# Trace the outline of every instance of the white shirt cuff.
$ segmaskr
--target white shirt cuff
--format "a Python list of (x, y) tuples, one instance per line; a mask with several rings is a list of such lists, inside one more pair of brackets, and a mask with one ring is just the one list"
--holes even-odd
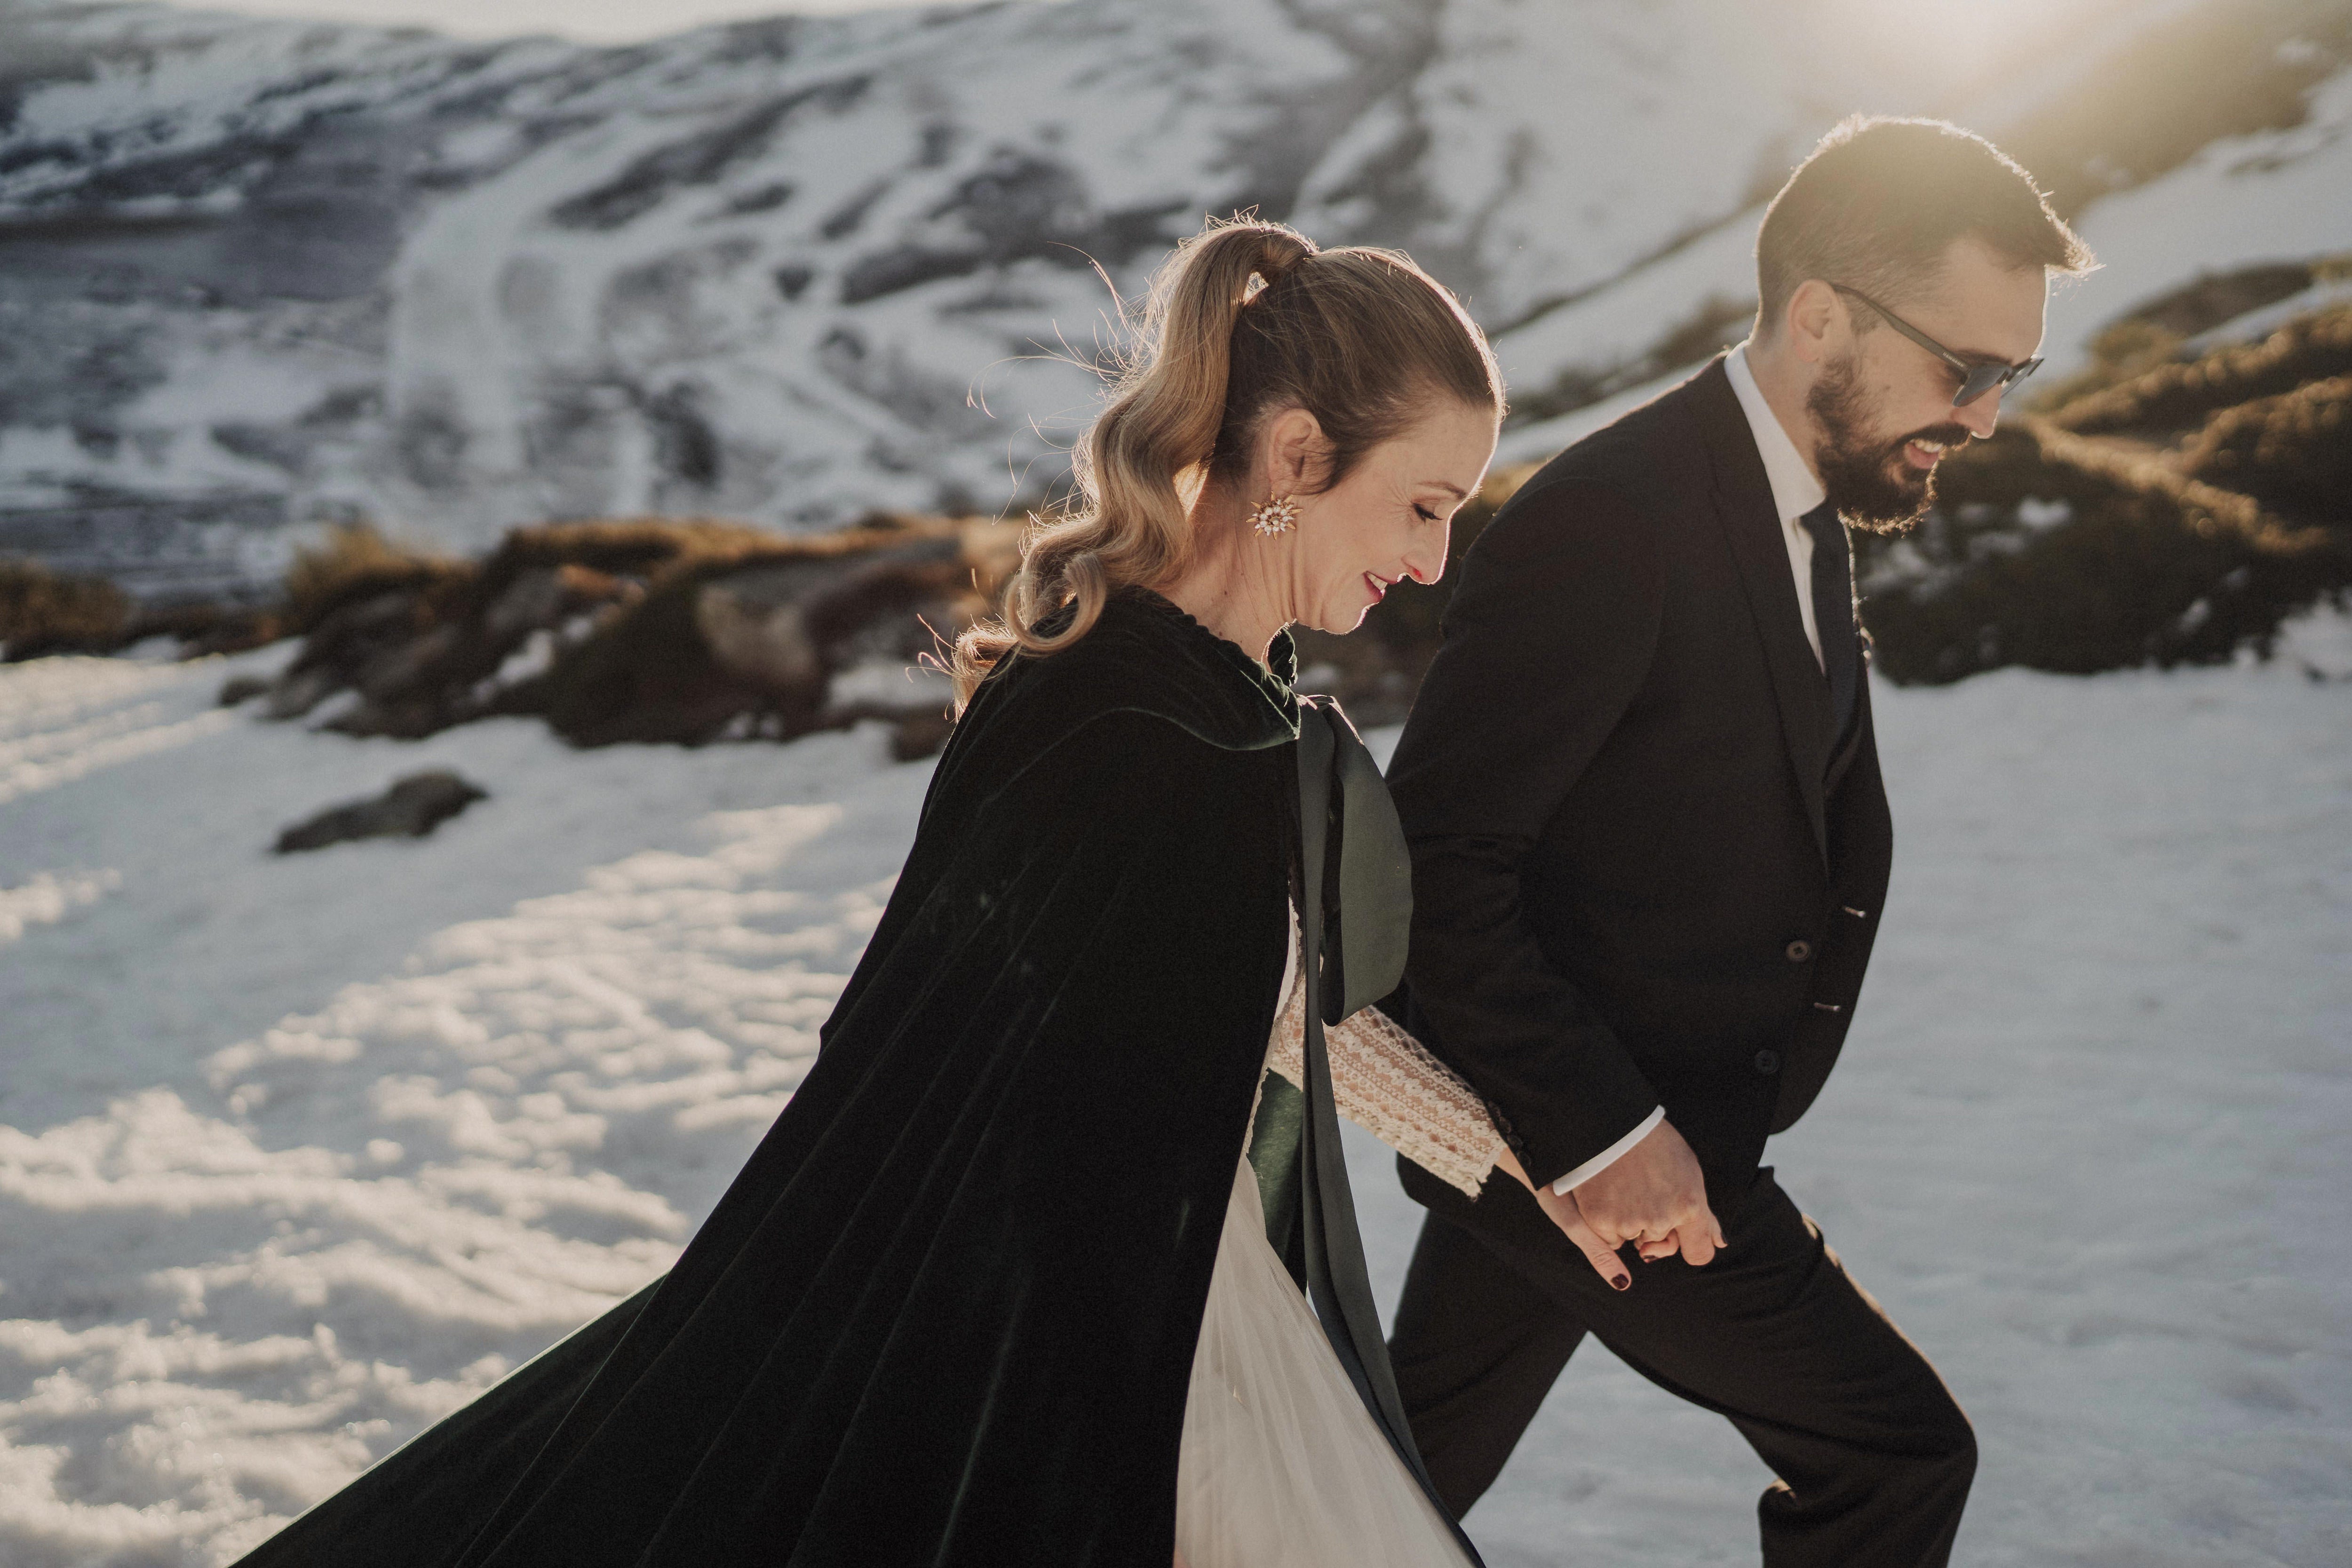
[(1551, 1186), (1555, 1194), (1563, 1195), (1600, 1173), (1622, 1156), (1645, 1137), (1664, 1120), (1663, 1105), (1656, 1108), (1633, 1129), (1603, 1152), (1559, 1178)]

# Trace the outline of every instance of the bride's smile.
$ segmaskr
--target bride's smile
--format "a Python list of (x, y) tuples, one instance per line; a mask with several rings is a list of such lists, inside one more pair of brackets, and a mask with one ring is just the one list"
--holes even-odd
[[(1330, 466), (1330, 443), (1312, 414), (1293, 406), (1263, 416), (1249, 472), (1239, 480), (1205, 486), (1192, 511), (1197, 554), (1162, 592), (1209, 628), (1261, 658), (1276, 632), (1294, 623), (1331, 634), (1349, 634), (1399, 582), (1435, 583), (1444, 571), (1453, 517), (1482, 482), (1496, 442), (1495, 414), (1454, 397), (1430, 398), (1426, 411), (1368, 451), (1335, 483), (1317, 489)], [(1251, 523), (1263, 507), (1288, 501), (1295, 521), (1270, 532)]]

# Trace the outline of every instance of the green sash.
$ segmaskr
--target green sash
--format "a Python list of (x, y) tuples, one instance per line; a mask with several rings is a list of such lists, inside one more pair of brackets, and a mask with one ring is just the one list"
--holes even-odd
[[(1378, 768), (1351, 725), (1329, 698), (1302, 698), (1298, 750), (1302, 872), (1300, 983), (1305, 986), (1304, 1094), (1269, 1078), (1250, 1154), (1266, 1204), (1271, 1240), (1304, 1271), (1309, 1299), (1340, 1363), (1398, 1456), (1449, 1524), (1469, 1563), (1484, 1566), (1478, 1553), (1440, 1500), (1417, 1451), (1398, 1393), (1367, 1270), (1340, 1141), (1324, 1030), (1392, 991), (1403, 975), (1412, 910), (1410, 859), (1399, 821)], [(1304, 1258), (1288, 1246), (1295, 1236)]]

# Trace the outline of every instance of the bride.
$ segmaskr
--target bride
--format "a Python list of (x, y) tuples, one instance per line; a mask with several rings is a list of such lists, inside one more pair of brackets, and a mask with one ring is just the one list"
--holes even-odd
[[(1396, 1406), (1328, 1121), (1331, 1104), (1473, 1194), (1496, 1166), (1524, 1181), (1480, 1100), (1375, 1011), (1325, 1022), (1395, 983), (1406, 897), (1392, 812), (1345, 721), (1293, 695), (1289, 624), (1349, 632), (1392, 584), (1440, 575), (1453, 512), (1478, 488), (1494, 448), (1503, 392), (1486, 342), (1451, 295), (1400, 254), (1360, 248), (1320, 251), (1286, 226), (1213, 225), (1162, 268), (1139, 357), (1077, 451), (1078, 493), (1062, 519), (1033, 531), (1002, 619), (976, 626), (954, 650), (961, 722), (931, 784), (912, 851), (805, 1081), (669, 1275), (450, 1416), (254, 1552), (248, 1564), (915, 1564), (1460, 1565), (1476, 1555), (1431, 1495)], [(1604, 1272), (1622, 1267), (1553, 1205)]]

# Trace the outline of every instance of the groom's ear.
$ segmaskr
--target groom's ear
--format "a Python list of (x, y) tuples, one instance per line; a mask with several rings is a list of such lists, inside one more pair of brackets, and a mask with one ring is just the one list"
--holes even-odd
[(1837, 355), (1853, 331), (1845, 303), (1826, 281), (1809, 278), (1792, 292), (1785, 309), (1781, 328), (1792, 353), (1802, 363), (1817, 365)]

